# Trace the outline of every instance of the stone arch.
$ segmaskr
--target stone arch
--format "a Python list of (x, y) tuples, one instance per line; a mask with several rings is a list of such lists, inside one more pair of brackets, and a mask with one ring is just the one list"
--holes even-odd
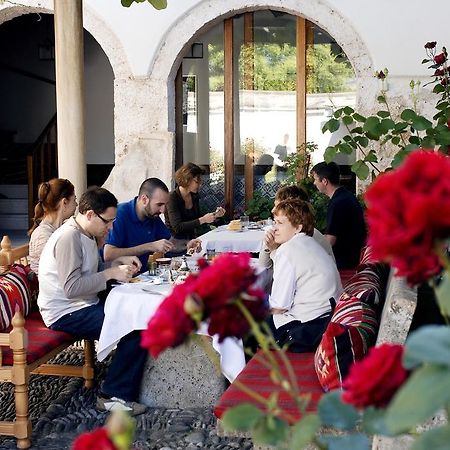
[[(85, 29), (92, 35), (107, 56), (114, 74), (115, 78), (125, 78), (131, 76), (131, 71), (126, 54), (120, 41), (110, 27), (96, 15), (94, 11), (89, 7), (85, 5), (84, 10), (83, 24)], [(30, 0), (24, 4), (13, 4), (5, 3), (2, 9), (0, 7), (0, 25), (3, 23), (25, 14), (42, 13), (54, 14), (53, 0)]]
[(164, 92), (160, 91), (159, 104), (167, 104), (167, 117), (161, 119), (159, 124), (162, 128), (166, 123), (169, 131), (174, 131), (175, 126), (174, 111), (174, 79), (185, 50), (194, 41), (197, 36), (224, 19), (249, 10), (272, 9), (303, 17), (316, 24), (329, 33), (334, 38), (344, 51), (353, 67), (356, 77), (360, 80), (372, 75), (373, 71), (373, 63), (367, 47), (359, 34), (349, 21), (324, 0), (318, 0), (314, 2), (307, 0), (229, 0), (225, 2), (214, 2), (210, 0), (204, 0), (190, 10), (175, 24), (168, 31), (162, 38), (160, 48), (150, 66), (148, 72), (151, 80), (156, 83), (166, 83), (168, 89)]

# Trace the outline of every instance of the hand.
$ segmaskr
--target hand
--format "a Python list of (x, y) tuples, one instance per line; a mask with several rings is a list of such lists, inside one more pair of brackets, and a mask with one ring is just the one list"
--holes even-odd
[(131, 266), (134, 270), (134, 274), (140, 271), (142, 265), (139, 259), (135, 256), (122, 256), (117, 258), (112, 262), (111, 266), (113, 267), (121, 265), (127, 265)]
[(120, 281), (124, 282), (128, 282), (132, 278), (135, 273), (135, 268), (133, 264), (122, 264), (108, 269), (110, 277), (111, 278)]
[(280, 246), (275, 242), (275, 238), (274, 231), (275, 230), (271, 229), (267, 231), (264, 238), (264, 243), (267, 248), (271, 251), (275, 250)]
[(152, 242), (150, 247), (150, 251), (157, 252), (167, 253), (168, 252), (174, 248), (174, 245), (169, 240), (165, 239), (163, 239), (156, 241)]
[(209, 224), (214, 222), (216, 218), (215, 214), (213, 213), (208, 213), (206, 214), (200, 218), (200, 223), (202, 224), (206, 223)]
[(187, 243), (187, 253), (190, 255), (194, 255), (192, 254), (197, 253), (201, 252), (202, 249), (201, 242), (199, 239), (193, 239)]
[(215, 214), (216, 218), (218, 218), (223, 217), (225, 213), (225, 209), (221, 207), (217, 207), (217, 208), (214, 214)]

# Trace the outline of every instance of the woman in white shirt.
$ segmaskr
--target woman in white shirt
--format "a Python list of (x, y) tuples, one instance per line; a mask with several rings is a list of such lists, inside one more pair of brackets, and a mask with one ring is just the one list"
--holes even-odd
[(313, 237), (314, 227), (314, 218), (310, 205), (306, 202), (296, 199), (281, 201), (274, 209), (274, 240), (279, 245), (274, 260), (274, 272), (272, 290), (269, 301), (272, 315), (269, 321), (274, 336), (279, 345), (288, 345), (290, 351), (303, 352), (315, 351), (331, 317), (332, 307), (342, 291), (340, 278), (334, 260)]
[(65, 220), (73, 216), (77, 205), (74, 186), (68, 179), (55, 178), (40, 184), (38, 190), (38, 202), (35, 208), (35, 214), (33, 220), (34, 224), (28, 233), (30, 235), (29, 250), (29, 261), (31, 269), (38, 275), (39, 262), (41, 254), (46, 243), (55, 230), (61, 226)]

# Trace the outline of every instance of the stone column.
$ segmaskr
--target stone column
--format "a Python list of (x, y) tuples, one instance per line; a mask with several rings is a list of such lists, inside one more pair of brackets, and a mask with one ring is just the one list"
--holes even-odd
[(85, 127), (84, 104), (84, 66), (82, 0), (54, 0), (55, 45), (57, 118), (58, 155), (58, 172), (60, 177), (69, 179), (75, 186), (76, 194), (79, 199), (86, 188)]

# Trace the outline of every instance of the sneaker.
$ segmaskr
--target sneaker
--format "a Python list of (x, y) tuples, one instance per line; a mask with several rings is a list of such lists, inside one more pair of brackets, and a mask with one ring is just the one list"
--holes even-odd
[(97, 409), (104, 411), (109, 411), (120, 410), (129, 412), (132, 416), (136, 416), (144, 413), (148, 408), (144, 405), (136, 402), (128, 401), (115, 397), (107, 398), (102, 397), (98, 396), (96, 404)]

